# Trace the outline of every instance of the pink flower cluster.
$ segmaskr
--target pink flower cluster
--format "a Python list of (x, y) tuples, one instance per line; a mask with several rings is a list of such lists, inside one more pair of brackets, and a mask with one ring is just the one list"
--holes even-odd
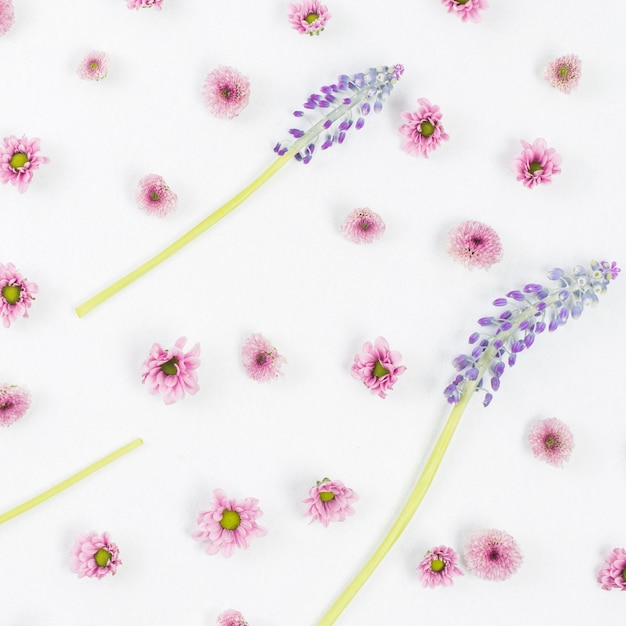
[(153, 215), (164, 217), (175, 210), (177, 202), (177, 196), (169, 187), (161, 175), (149, 174), (139, 181), (136, 193), (136, 198), (139, 208)]
[(220, 66), (209, 73), (204, 81), (203, 94), (206, 105), (215, 117), (225, 119), (231, 119), (239, 115), (248, 104), (250, 96), (250, 84), (249, 79), (232, 67), (226, 66)]
[(248, 623), (240, 612), (235, 610), (229, 609), (218, 616), (217, 622), (217, 626), (248, 626)]
[(242, 357), (244, 367), (249, 377), (260, 382), (267, 381), (277, 377), (282, 373), (281, 368), (286, 362), (285, 357), (279, 354), (276, 348), (261, 334), (255, 333), (246, 340), (242, 348)]
[(321, 481), (318, 481), (316, 485), (310, 489), (308, 497), (303, 502), (308, 505), (306, 515), (312, 517), (311, 522), (319, 521), (322, 525), (326, 527), (332, 522), (341, 522), (345, 521), (346, 517), (354, 514), (354, 510), (351, 505), (360, 497), (351, 489), (347, 487), (340, 481), (325, 478)]
[(373, 344), (369, 342), (364, 343), (361, 352), (355, 356), (351, 371), (353, 377), (363, 382), (366, 387), (370, 389), (372, 394), (377, 395), (382, 398), (386, 398), (386, 392), (392, 390), (398, 378), (407, 368), (399, 364), (402, 358), (399, 352), (390, 350), (387, 340), (382, 337), (378, 337)]
[(626, 551), (622, 548), (614, 548), (606, 559), (607, 566), (599, 571), (597, 579), (603, 589), (607, 590), (618, 589), (623, 591), (626, 590)]
[(368, 208), (356, 208), (347, 217), (342, 226), (342, 231), (346, 239), (359, 244), (363, 243), (368, 244), (382, 237), (385, 231), (385, 224), (380, 215)]
[(291, 4), (288, 16), (289, 21), (293, 28), (302, 34), (317, 35), (323, 30), (331, 16), (326, 6), (320, 3), (319, 0), (304, 0), (298, 4)]
[(40, 146), (39, 139), (29, 139), (23, 135), (21, 139), (12, 135), (3, 139), (3, 145), (0, 149), (0, 181), (5, 184), (9, 182), (18, 188), (19, 193), (24, 193), (32, 180), (34, 171), (50, 160), (46, 157), (39, 156)]
[(465, 560), (470, 571), (479, 577), (484, 579), (498, 581), (505, 580), (512, 576), (518, 569), (522, 562), (522, 556), (516, 541), (512, 536), (503, 531), (495, 529), (475, 531), (468, 540), (465, 547)]
[(106, 53), (99, 51), (92, 51), (83, 58), (77, 69), (78, 75), (83, 79), (97, 81), (106, 77), (108, 72), (108, 59)]
[(438, 586), (451, 586), (454, 582), (453, 577), (465, 575), (458, 567), (459, 555), (455, 550), (447, 546), (441, 545), (427, 552), (423, 560), (418, 564), (417, 568), (420, 580), (424, 587), (431, 588)]
[(544, 72), (544, 76), (551, 86), (558, 89), (564, 93), (569, 94), (578, 84), (580, 79), (582, 62), (578, 56), (571, 54), (560, 57), (549, 63)]
[(14, 320), (18, 317), (28, 317), (28, 311), (34, 299), (34, 294), (38, 293), (38, 287), (36, 283), (30, 282), (25, 278), (22, 275), (12, 263), (4, 265), (0, 262), (0, 318), (5, 327), (9, 327)]
[(534, 456), (539, 458), (554, 466), (560, 467), (569, 459), (574, 446), (574, 442), (572, 432), (566, 424), (556, 418), (542, 419), (534, 425), (529, 434), (529, 440)]
[(447, 248), (450, 255), (456, 260), (470, 268), (476, 267), (481, 268), (487, 268), (501, 260), (502, 254), (502, 247), (500, 238), (496, 231), (488, 225), (475, 221), (465, 221), (455, 228), (451, 229), (447, 236)]
[(12, 0), (0, 0), (0, 36), (4, 35), (12, 28), (14, 21), (14, 10)]
[(31, 399), (28, 390), (19, 387), (15, 385), (3, 384), (0, 387), (0, 426), (9, 426), (24, 416), (30, 406)]
[(432, 105), (427, 98), (418, 99), (419, 108), (413, 112), (402, 112), (401, 117), (407, 122), (400, 126), (399, 130), (406, 137), (402, 145), (404, 151), (414, 156), (421, 155), (428, 159), (428, 153), (436, 149), (442, 141), (450, 139), (441, 124), (442, 113), (437, 105)]
[(161, 10), (163, 0), (127, 0), (127, 6), (129, 9), (152, 8), (152, 7), (158, 10)]
[(515, 159), (511, 165), (511, 169), (516, 175), (516, 179), (522, 182), (525, 187), (530, 188), (540, 184), (546, 184), (551, 182), (552, 176), (561, 172), (560, 166), (562, 159), (560, 155), (552, 148), (548, 148), (547, 143), (544, 138), (538, 138), (531, 144), (523, 140), (521, 142), (523, 149), (520, 155)]
[(100, 579), (110, 573), (114, 575), (122, 562), (119, 557), (119, 550), (116, 544), (111, 541), (108, 532), (100, 534), (93, 532), (80, 535), (71, 551), (71, 570), (81, 578), (86, 576)]
[(486, 0), (442, 0), (442, 4), (447, 7), (449, 13), (455, 13), (464, 22), (469, 20), (475, 22), (480, 21), (481, 17), (480, 11), (487, 9), (489, 6)]

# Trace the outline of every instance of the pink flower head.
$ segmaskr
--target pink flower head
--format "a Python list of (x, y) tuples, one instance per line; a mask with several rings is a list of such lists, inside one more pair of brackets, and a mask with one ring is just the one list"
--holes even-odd
[(373, 344), (367, 342), (363, 344), (362, 352), (356, 355), (351, 370), (353, 377), (361, 381), (370, 389), (372, 394), (377, 395), (382, 398), (387, 397), (385, 392), (392, 389), (398, 378), (406, 369), (406, 367), (398, 365), (402, 358), (399, 352), (390, 350), (387, 340), (382, 337), (378, 337)]
[(342, 232), (347, 239), (355, 243), (371, 243), (381, 237), (385, 230), (385, 224), (380, 215), (368, 208), (359, 208), (352, 211), (347, 217), (342, 226)]
[(204, 81), (203, 94), (206, 105), (214, 116), (223, 119), (231, 119), (239, 115), (248, 104), (250, 93), (250, 84), (249, 79), (233, 68), (226, 66), (220, 66), (209, 73)]
[(523, 559), (515, 539), (506, 532), (495, 529), (475, 531), (470, 537), (465, 547), (465, 559), (470, 570), (479, 577), (484, 579), (498, 581), (507, 579), (515, 573), (521, 564)]
[(447, 245), (448, 253), (455, 259), (469, 268), (487, 268), (501, 260), (502, 254), (502, 248), (500, 238), (495, 230), (488, 225), (475, 221), (465, 221), (455, 228), (451, 229), (447, 236)]
[(567, 94), (569, 94), (578, 84), (581, 74), (581, 67), (582, 63), (579, 57), (573, 54), (569, 54), (558, 58), (549, 63), (546, 68), (544, 74), (545, 79), (554, 87)]
[(448, 140), (449, 138), (441, 124), (442, 115), (439, 106), (431, 104), (429, 100), (425, 98), (418, 99), (419, 108), (413, 112), (402, 112), (401, 117), (407, 122), (400, 126), (399, 130), (405, 137), (402, 147), (404, 151), (414, 156), (422, 155), (428, 159), (428, 152), (436, 149), (443, 140)]
[(309, 495), (303, 502), (309, 506), (305, 514), (312, 517), (311, 522), (318, 521), (326, 528), (330, 522), (341, 522), (345, 521), (346, 517), (355, 514), (351, 504), (358, 500), (359, 496), (352, 489), (345, 487), (341, 481), (332, 481), (328, 478), (324, 478), (322, 481), (317, 481), (317, 485), (310, 489)]
[(164, 349), (157, 343), (153, 344), (149, 354), (142, 366), (142, 384), (147, 382), (151, 395), (163, 394), (165, 404), (172, 404), (179, 400), (184, 398), (186, 392), (192, 395), (196, 393), (199, 389), (196, 370), (200, 364), (200, 346), (197, 342), (189, 352), (182, 351), (186, 341), (186, 337), (181, 337), (175, 343), (174, 348), (168, 351)]
[(324, 28), (331, 16), (326, 6), (320, 3), (319, 0), (304, 0), (298, 4), (290, 4), (288, 19), (293, 28), (302, 34), (318, 35)]
[(235, 547), (248, 548), (250, 540), (255, 537), (266, 536), (267, 530), (257, 525), (256, 520), (263, 515), (258, 506), (258, 500), (254, 498), (247, 498), (241, 501), (229, 499), (221, 489), (215, 489), (214, 494), (214, 501), (208, 510), (200, 512), (197, 521), (198, 529), (191, 534), (196, 541), (208, 541), (208, 546), (206, 550), (207, 554), (214, 555), (220, 552), (226, 557), (230, 557), (234, 551)]
[(218, 616), (217, 622), (217, 626), (248, 626), (247, 622), (239, 611), (229, 609)]
[(15, 136), (10, 136), (3, 139), (3, 147), (0, 147), (0, 182), (5, 183), (9, 182), (18, 187), (19, 193), (24, 193), (28, 187), (33, 177), (33, 172), (38, 169), (40, 165), (50, 161), (47, 157), (39, 156), (40, 144), (37, 138), (30, 140), (25, 136), (20, 139)]
[(116, 572), (117, 567), (123, 563), (119, 558), (119, 550), (116, 544), (111, 541), (107, 532), (100, 534), (92, 532), (83, 534), (78, 538), (71, 552), (71, 571), (77, 574), (79, 578), (86, 577), (102, 578), (110, 572), (113, 576)]
[(423, 560), (418, 564), (417, 569), (419, 574), (419, 578), (424, 587), (431, 588), (438, 586), (449, 586), (453, 585), (453, 576), (465, 575), (458, 567), (459, 555), (452, 548), (441, 545), (427, 552)]
[(597, 579), (603, 589), (608, 590), (615, 589), (626, 590), (626, 550), (619, 548), (614, 548), (606, 559), (607, 566), (599, 571)]
[(28, 317), (28, 309), (31, 305), (34, 298), (34, 294), (38, 293), (38, 287), (36, 283), (30, 282), (25, 278), (21, 274), (12, 263), (4, 265), (0, 262), (0, 317), (4, 326), (8, 328), (17, 317)]
[(556, 418), (542, 419), (534, 425), (529, 434), (529, 441), (533, 452), (536, 457), (542, 459), (548, 463), (557, 467), (562, 466), (565, 461), (569, 460), (574, 444), (573, 436), (568, 426)]
[(532, 145), (523, 140), (521, 142), (523, 149), (521, 154), (515, 158), (511, 165), (511, 169), (516, 175), (516, 179), (523, 182), (524, 186), (531, 188), (539, 184), (550, 183), (553, 174), (557, 174), (561, 172), (560, 165), (563, 158), (552, 148), (548, 148), (546, 142), (542, 137), (534, 141)]
[(286, 363), (286, 358), (278, 353), (277, 349), (264, 337), (260, 333), (255, 333), (246, 340), (242, 348), (242, 355), (244, 368), (250, 377), (260, 382), (267, 381), (282, 374), (281, 369), (282, 365)]
[(176, 208), (177, 198), (176, 194), (169, 188), (162, 176), (154, 174), (150, 174), (139, 180), (136, 196), (138, 206), (149, 214), (156, 215), (160, 217), (164, 217), (170, 213)]
[(0, 387), (0, 426), (9, 426), (25, 415), (28, 409), (31, 401), (29, 392), (25, 389), (14, 385), (2, 384)]
[(163, 0), (127, 0), (127, 8), (132, 9), (149, 8), (153, 7), (158, 10), (161, 10)]
[(0, 0), (0, 36), (6, 34), (11, 28), (14, 22), (14, 11), (13, 7), (12, 0)]
[(486, 0), (442, 0), (442, 4), (447, 7), (449, 13), (454, 13), (464, 21), (470, 20), (474, 22), (479, 22), (481, 18), (480, 11), (487, 9), (489, 6)]
[(108, 59), (106, 53), (99, 51), (92, 51), (83, 58), (77, 69), (77, 73), (82, 79), (98, 81), (106, 77), (108, 72)]

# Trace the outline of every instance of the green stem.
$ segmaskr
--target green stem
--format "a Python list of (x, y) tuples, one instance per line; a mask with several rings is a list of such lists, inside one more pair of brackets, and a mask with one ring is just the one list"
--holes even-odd
[(142, 438), (138, 438), (81, 470), (77, 473), (49, 489), (29, 500), (0, 515), (0, 524), (5, 522), (32, 508), (64, 490), (115, 460), (143, 444)]

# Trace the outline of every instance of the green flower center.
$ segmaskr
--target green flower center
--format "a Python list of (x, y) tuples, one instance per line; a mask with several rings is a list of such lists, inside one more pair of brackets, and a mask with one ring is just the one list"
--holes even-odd
[(160, 195), (156, 190), (152, 190), (149, 195), (151, 201), (156, 202), (162, 199)]
[(267, 361), (267, 356), (266, 354), (261, 352), (262, 353), (258, 353), (255, 359), (257, 365), (264, 365)]
[(532, 175), (538, 171), (542, 171), (543, 170), (543, 166), (538, 161), (535, 161), (531, 162), (528, 168), (528, 172)]
[(626, 581), (626, 569), (624, 569), (621, 574), (622, 579), (625, 581)]
[(453, 0), (458, 4), (459, 4), (463, 5), (467, 3), (469, 1), (467, 0)]
[(317, 20), (319, 16), (317, 13), (311, 12), (313, 13), (309, 13), (305, 18), (305, 20), (308, 24), (312, 24), (315, 20)]
[(420, 125), (420, 134), (425, 137), (429, 137), (433, 134), (435, 130), (435, 126), (429, 122), (427, 121), (423, 121)]
[(443, 560), (439, 559), (433, 559), (430, 564), (430, 567), (433, 572), (439, 572), (443, 570), (445, 566), (445, 562)]
[(390, 373), (388, 369), (387, 369), (381, 364), (379, 360), (377, 360), (374, 366), (372, 373), (374, 377), (379, 378), (389, 374)]
[(179, 361), (177, 357), (173, 357), (159, 366), (162, 372), (169, 376), (178, 374), (178, 369), (177, 365)]
[(21, 152), (14, 153), (9, 162), (9, 164), (12, 168), (17, 169), (24, 167), (29, 161), (28, 157), (25, 153)]
[(321, 491), (323, 492), (319, 492), (319, 499), (323, 502), (327, 502), (331, 501), (335, 498), (335, 494), (331, 491)]
[(371, 225), (371, 223), (367, 220), (364, 219), (359, 222), (359, 226), (362, 231), (366, 231), (370, 229)]
[(563, 78), (567, 77), (567, 76), (569, 72), (568, 68), (564, 66), (563, 66), (559, 68), (558, 72), (559, 76)]
[(100, 567), (105, 567), (109, 564), (112, 554), (103, 548), (101, 548), (95, 553), (94, 557), (96, 564)]
[(545, 445), (548, 449), (552, 449), (556, 447), (557, 447), (557, 442), (556, 438), (552, 435), (549, 436), (544, 440)]
[(97, 61), (92, 61), (90, 64), (90, 68), (95, 70), (96, 69), (97, 69), (99, 65)]
[(232, 510), (224, 510), (220, 524), (224, 529), (229, 530), (235, 530), (240, 525), (241, 521), (240, 515), (236, 511)]
[(220, 90), (220, 96), (225, 100), (230, 100), (232, 96), (233, 92), (229, 87), (222, 87)]
[(7, 303), (13, 305), (19, 301), (21, 293), (21, 287), (16, 285), (7, 285), (2, 288), (1, 294)]

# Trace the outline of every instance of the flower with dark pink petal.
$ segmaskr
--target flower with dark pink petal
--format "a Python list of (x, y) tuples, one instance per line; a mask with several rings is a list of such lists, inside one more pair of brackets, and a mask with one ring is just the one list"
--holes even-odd
[(239, 611), (229, 609), (218, 616), (217, 622), (217, 626), (248, 626), (247, 622)]
[(569, 94), (578, 84), (581, 74), (581, 67), (582, 63), (579, 57), (573, 54), (569, 54), (558, 58), (549, 63), (545, 69), (544, 76), (551, 86), (558, 89), (564, 93)]
[(108, 72), (108, 59), (106, 53), (99, 51), (92, 51), (83, 58), (77, 69), (77, 73), (82, 79), (98, 81), (106, 77)]
[(303, 501), (308, 507), (305, 516), (312, 516), (311, 523), (318, 521), (326, 527), (332, 522), (341, 522), (345, 521), (346, 517), (354, 514), (354, 510), (351, 505), (360, 497), (351, 489), (347, 487), (340, 481), (325, 478), (321, 481), (317, 481), (317, 485), (310, 489), (308, 497)]
[(175, 210), (177, 202), (177, 195), (173, 192), (160, 175), (150, 174), (139, 180), (136, 196), (137, 203), (140, 208), (150, 214), (163, 217)]
[(599, 571), (597, 579), (601, 585), (602, 589), (609, 590), (613, 589), (626, 590), (626, 551), (622, 548), (614, 548), (606, 559), (607, 566)]
[(119, 550), (116, 544), (111, 541), (108, 532), (101, 533), (92, 532), (81, 535), (77, 540), (71, 552), (71, 570), (81, 578), (86, 576), (100, 579), (110, 573), (114, 575), (122, 562), (119, 557)]
[(281, 369), (282, 365), (286, 363), (286, 358), (278, 353), (277, 349), (261, 334), (255, 333), (246, 340), (242, 348), (242, 357), (244, 367), (249, 377), (261, 382), (270, 380), (277, 377), (282, 374)]
[(417, 569), (419, 574), (419, 578), (424, 587), (431, 588), (438, 586), (451, 586), (454, 582), (453, 577), (464, 575), (457, 565), (459, 561), (459, 556), (457, 552), (449, 547), (442, 545), (429, 550), (426, 554), (423, 560), (418, 564)]
[(231, 119), (239, 115), (248, 104), (250, 95), (250, 84), (249, 79), (233, 68), (228, 66), (221, 66), (208, 73), (203, 86), (203, 94), (206, 105), (214, 116), (223, 119)]
[(531, 188), (537, 185), (550, 183), (553, 175), (561, 173), (560, 165), (563, 158), (552, 148), (548, 148), (546, 140), (542, 138), (538, 138), (531, 144), (523, 140), (521, 142), (523, 149), (520, 155), (514, 159), (511, 165), (511, 169), (516, 175), (516, 179), (522, 182), (527, 188)]
[(290, 6), (288, 18), (290, 23), (294, 29), (303, 34), (318, 35), (323, 30), (331, 16), (326, 6), (317, 0), (304, 0), (298, 4), (292, 3)]
[(386, 398), (386, 392), (392, 389), (398, 378), (407, 368), (399, 364), (402, 358), (399, 352), (390, 350), (387, 340), (382, 337), (378, 337), (373, 344), (369, 342), (364, 343), (362, 351), (355, 356), (351, 371), (353, 377), (363, 382), (366, 387), (370, 389), (372, 394), (377, 395), (382, 398)]
[(483, 579), (498, 581), (505, 580), (512, 576), (518, 569), (523, 559), (517, 543), (513, 537), (504, 531), (493, 529), (476, 531), (472, 533), (466, 544), (464, 556), (468, 567), (472, 573)]
[(15, 385), (3, 384), (0, 387), (0, 426), (9, 426), (24, 416), (30, 406), (31, 399), (28, 390), (19, 387)]
[(371, 243), (384, 235), (385, 228), (385, 224), (380, 215), (368, 208), (359, 208), (353, 210), (347, 217), (342, 226), (342, 231), (346, 239), (356, 243)]
[(496, 231), (488, 225), (475, 221), (465, 221), (458, 226), (450, 230), (447, 236), (447, 251), (456, 260), (470, 268), (476, 267), (487, 268), (501, 260), (502, 254), (502, 247), (500, 238)]
[(29, 139), (23, 135), (21, 139), (12, 135), (3, 139), (3, 145), (0, 149), (0, 180), (3, 184), (9, 182), (17, 187), (20, 193), (25, 193), (33, 177), (33, 172), (50, 160), (46, 157), (39, 156), (40, 144), (40, 139)]
[(406, 152), (414, 156), (421, 155), (428, 159), (428, 153), (436, 149), (442, 141), (450, 139), (440, 122), (442, 117), (439, 106), (431, 104), (429, 100), (425, 98), (418, 99), (419, 108), (413, 112), (402, 112), (401, 117), (406, 121), (398, 128), (405, 138), (401, 148)]
[(0, 317), (4, 326), (9, 327), (14, 320), (19, 317), (28, 317), (28, 309), (35, 298), (34, 294), (38, 293), (38, 286), (35, 282), (30, 282), (25, 278), (22, 275), (12, 263), (5, 264), (0, 263)]
[(574, 441), (572, 433), (568, 426), (564, 423), (556, 418), (542, 419), (534, 425), (529, 434), (529, 441), (534, 455), (552, 465), (559, 467), (563, 465), (569, 459), (574, 446)]
[(487, 9), (489, 6), (486, 0), (442, 0), (442, 4), (447, 7), (449, 13), (454, 13), (464, 22), (469, 20), (475, 22), (481, 21), (481, 11)]
[(152, 8), (152, 7), (158, 10), (161, 10), (163, 0), (127, 0), (127, 6), (129, 9)]
[(12, 28), (14, 21), (14, 10), (12, 0), (0, 0), (0, 36), (4, 35)]

